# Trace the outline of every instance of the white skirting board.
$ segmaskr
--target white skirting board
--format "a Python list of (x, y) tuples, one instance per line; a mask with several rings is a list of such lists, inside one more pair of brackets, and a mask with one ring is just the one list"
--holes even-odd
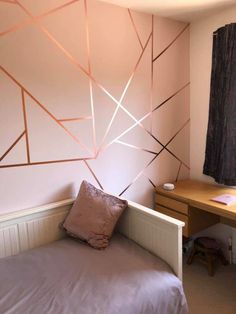
[[(3, 215), (0, 215), (0, 257), (5, 257), (15, 255), (21, 252), (55, 241), (64, 237), (65, 233), (59, 228), (59, 224), (64, 220), (73, 203), (74, 199), (70, 199), (49, 204), (35, 208), (20, 211)], [(182, 229), (184, 223), (140, 205), (133, 202), (128, 202), (129, 206), (121, 218), (117, 228), (124, 235), (134, 241), (147, 250), (158, 256), (167, 262), (171, 267), (177, 276), (182, 280)]]

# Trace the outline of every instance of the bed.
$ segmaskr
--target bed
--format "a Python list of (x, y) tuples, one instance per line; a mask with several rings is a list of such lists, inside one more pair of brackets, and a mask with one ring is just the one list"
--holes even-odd
[(15, 213), (0, 216), (0, 251), (2, 258), (0, 264), (1, 283), (0, 288), (0, 313), (15, 314), (27, 313), (38, 314), (46, 313), (67, 314), (73, 313), (86, 314), (94, 313), (103, 314), (114, 314), (118, 313), (131, 314), (186, 314), (188, 310), (181, 280), (182, 276), (182, 263), (181, 240), (183, 223), (129, 201), (129, 206), (122, 218), (108, 248), (104, 250), (96, 250), (75, 239), (67, 238), (58, 227), (58, 223), (63, 220), (74, 200), (67, 200)]

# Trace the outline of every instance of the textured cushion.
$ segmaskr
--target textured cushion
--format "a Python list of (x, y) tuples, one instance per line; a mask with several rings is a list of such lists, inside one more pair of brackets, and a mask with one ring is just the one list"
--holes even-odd
[(77, 237), (88, 242), (93, 248), (105, 248), (108, 244), (109, 239), (111, 236), (118, 220), (123, 211), (128, 205), (127, 201), (118, 198), (108, 194), (98, 189), (91, 184), (83, 180), (77, 198), (66, 219), (63, 226), (70, 235)]

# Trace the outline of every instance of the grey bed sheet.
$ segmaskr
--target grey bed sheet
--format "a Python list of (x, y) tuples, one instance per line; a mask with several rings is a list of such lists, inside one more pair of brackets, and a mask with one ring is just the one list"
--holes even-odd
[(188, 313), (186, 301), (181, 282), (172, 272), (166, 263), (146, 251), (133, 242), (116, 233), (112, 238), (110, 246), (104, 250), (96, 250), (76, 240), (67, 238), (42, 247), (25, 252), (17, 256), (6, 258), (0, 260), (0, 313), (17, 314), (116, 314), (184, 314)]

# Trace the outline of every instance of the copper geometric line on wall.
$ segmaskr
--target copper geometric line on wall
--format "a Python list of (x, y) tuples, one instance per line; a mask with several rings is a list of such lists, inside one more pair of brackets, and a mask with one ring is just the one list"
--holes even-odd
[[(20, 1), (16, 0), (16, 3), (21, 7), (23, 11), (33, 19), (35, 23), (59, 49), (65, 54), (68, 59), (69, 60), (81, 70), (107, 95), (116, 103), (117, 103), (117, 107), (114, 113), (113, 118), (113, 120), (115, 116), (119, 108), (120, 108), (126, 112), (134, 121), (137, 121), (135, 117), (124, 107), (122, 106), (121, 102), (131, 82), (134, 75), (136, 69), (142, 57), (144, 50), (143, 51), (139, 58), (131, 75), (126, 85), (121, 97), (119, 101), (112, 96), (101, 84), (97, 82), (95, 78), (85, 69), (84, 69), (74, 57), (57, 41), (47, 29), (39, 24), (37, 20), (35, 20), (33, 16), (20, 2)], [(144, 48), (146, 48), (147, 45), (151, 37), (152, 33), (149, 36)], [(97, 155), (100, 151), (101, 145), (99, 149), (98, 148)], [(112, 122), (112, 120), (108, 127), (109, 129)]]
[(85, 144), (84, 144), (72, 133), (50, 112), (43, 104), (39, 102), (39, 100), (34, 97), (24, 86), (20, 83), (4, 68), (0, 65), (0, 69), (17, 84), (29, 97), (33, 99), (36, 104), (45, 112), (51, 117), (51, 119), (55, 121), (75, 142), (84, 148), (88, 152), (92, 155), (94, 154), (87, 148)]
[(145, 128), (141, 122), (151, 115), (154, 112), (170, 100), (174, 97), (189, 85), (191, 83), (187, 83), (178, 90), (179, 91), (174, 92), (171, 96), (166, 99), (160, 104), (153, 109), (138, 120), (135, 118), (134, 118), (136, 122), (134, 124), (124, 131), (122, 133), (109, 143), (104, 146), (101, 150), (102, 151), (104, 151), (106, 149), (116, 141), (118, 140), (127, 133), (135, 127), (139, 125), (141, 127), (150, 135), (152, 134), (150, 131)]
[(94, 104), (93, 93), (93, 89), (91, 75), (91, 58), (90, 45), (89, 34), (89, 30), (88, 13), (87, 2), (88, 1), (84, 0), (85, 19), (86, 27), (86, 39), (87, 51), (88, 63), (89, 79), (89, 83), (90, 101), (92, 117), (93, 135), (94, 154), (95, 157), (97, 153), (97, 147), (96, 134), (95, 123)]
[(180, 162), (180, 163), (177, 174), (175, 182), (176, 181), (177, 183), (179, 176), (182, 165), (182, 162)]
[[(126, 85), (126, 87), (121, 97), (123, 98), (128, 87), (131, 81), (133, 76), (134, 76), (134, 70)], [(30, 16), (33, 20), (33, 17), (29, 11), (23, 7), (19, 1), (16, 1), (16, 3)], [(43, 106), (33, 97), (34, 96), (30, 94), (31, 97), (41, 106)], [(137, 63), (135, 68), (137, 68), (138, 65), (140, 60), (141, 60), (141, 57), (143, 53), (142, 53)], [(105, 91), (107, 95), (108, 94), (111, 97), (117, 102), (119, 106), (119, 102), (114, 99), (110, 94)], [(150, 35), (147, 42), (147, 44), (150, 38), (151, 34)], [(51, 113), (47, 111), (47, 112), (50, 116)], [(102, 86), (102, 90), (104, 91), (104, 89)], [(55, 119), (55, 121), (59, 122), (59, 121)], [(44, 109), (48, 110), (44, 107), (43, 109)], [(29, 94), (27, 90), (26, 92)], [(65, 128), (63, 125), (61, 126)], [(68, 129), (67, 131), (69, 132)], [(86, 1), (85, 2), (86, 4)], [(128, 113), (129, 115), (129, 112)]]
[(132, 24), (137, 37), (142, 50), (144, 49), (144, 48), (139, 35), (135, 24), (131, 13), (130, 9), (128, 9), (128, 13)]
[(167, 147), (179, 133), (189, 124), (190, 120), (191, 119), (187, 119), (187, 120), (180, 128), (170, 139), (169, 141), (168, 139), (168, 141), (165, 145), (164, 147)]
[(174, 39), (167, 45), (165, 49), (163, 49), (153, 60), (154, 63), (164, 52), (166, 52), (175, 42), (185, 31), (189, 26), (189, 24), (187, 24)]
[(127, 82), (120, 98), (119, 101), (116, 101), (117, 105), (110, 121), (107, 128), (100, 145), (98, 152), (101, 150), (107, 136), (111, 128), (113, 122), (116, 116), (119, 109), (120, 108), (129, 116), (135, 121), (137, 121), (135, 117), (122, 105), (122, 102), (129, 87), (131, 83), (136, 71), (141, 60), (147, 46), (151, 37), (151, 34), (150, 34), (142, 52), (136, 63), (134, 68)]
[[(102, 188), (102, 186), (94, 173), (91, 168), (88, 164), (86, 160), (87, 159), (93, 159), (91, 158), (86, 158), (80, 159), (82, 158), (75, 158), (77, 159), (58, 160), (43, 162), (37, 162), (29, 164), (27, 163), (28, 164), (9, 165), (8, 167), (20, 166), (35, 165), (46, 164), (53, 163), (57, 163), (62, 162), (82, 160), (85, 164), (101, 188)], [(46, 110), (47, 113), (53, 118), (51, 113), (42, 105), (39, 102), (33, 95), (29, 92), (4, 69), (0, 65), (0, 67), (10, 78), (28, 94), (32, 99), (36, 101), (36, 103), (42, 107), (42, 109)], [(68, 134), (78, 141), (73, 135), (70, 131), (61, 124), (59, 120), (55, 118), (54, 120), (66, 130)], [(30, 16), (34, 23), (35, 21), (35, 20), (31, 14), (26, 10), (24, 8), (18, 1), (15, 2)], [(72, 3), (77, 2), (75, 1), (71, 1), (70, 3), (63, 5), (63, 8), (64, 7)], [(0, 166), (0, 168), (4, 168), (8, 166)], [(55, 9), (52, 11), (54, 12), (57, 10)], [(86, 70), (83, 72), (87, 72)], [(62, 8), (62, 5), (61, 7), (59, 8)]]
[[(46, 12), (39, 15), (34, 16), (34, 19), (28, 18), (21, 22), (16, 24), (9, 28), (4, 31), (0, 32), (0, 36), (2, 36), (20, 29), (30, 24), (33, 24), (35, 20), (33, 19), (40, 20), (45, 17), (50, 15), (68, 6), (82, 0), (72, 0), (68, 2), (50, 10)], [(17, 5), (17, 3), (15, 2), (10, 2), (13, 4)]]
[(96, 85), (101, 88), (103, 92), (111, 98), (117, 105), (114, 111), (111, 119), (106, 130), (100, 145), (98, 149), (97, 154), (100, 153), (100, 152), (111, 127), (114, 120), (116, 116), (119, 109), (121, 108), (129, 117), (135, 121), (137, 121), (135, 117), (122, 105), (122, 102), (129, 87), (135, 74), (143, 55), (148, 44), (152, 35), (152, 32), (151, 32), (148, 38), (140, 55), (129, 78), (126, 84), (121, 96), (119, 100), (115, 99), (100, 83), (95, 82)]
[(154, 140), (156, 140), (162, 147), (161, 151), (157, 154), (159, 154), (164, 150), (165, 150), (170, 154), (176, 159), (181, 162), (182, 162), (182, 163), (186, 168), (190, 169), (191, 168), (187, 165), (179, 158), (169, 149), (167, 147), (173, 140), (178, 134), (190, 121), (190, 119), (188, 119), (184, 124), (176, 133), (167, 143), (166, 145), (162, 144), (153, 134), (150, 134)]
[[(167, 143), (164, 147), (163, 144), (161, 144), (163, 147), (155, 156), (136, 176), (131, 182), (119, 195), (120, 196), (128, 190), (137, 180), (144, 172), (146, 168), (150, 166), (159, 155), (166, 149), (173, 157), (179, 161), (181, 166), (183, 165), (188, 169), (190, 169), (189, 166), (188, 166), (175, 155), (166, 148), (166, 146), (170, 144), (177, 135), (182, 131), (185, 126), (189, 123), (190, 119), (188, 119), (183, 125), (175, 134)], [(180, 167), (178, 172), (177, 179), (180, 171)], [(121, 144), (123, 143), (121, 142), (120, 142)]]
[(118, 140), (117, 140), (114, 142), (131, 148), (132, 148), (146, 152), (152, 154), (157, 155), (155, 154), (159, 154), (158, 153), (144, 148), (136, 146), (136, 145), (131, 144)]
[(83, 161), (93, 176), (100, 187), (102, 190), (103, 188), (103, 187), (97, 177), (94, 171), (93, 171), (91, 167), (87, 161), (88, 160), (83, 160)]
[[(117, 105), (116, 112), (115, 110), (114, 116), (114, 118), (119, 108), (123, 109), (135, 122), (136, 120), (134, 116), (124, 107), (121, 105), (121, 101), (122, 101), (129, 86), (135, 73), (136, 68), (137, 68), (146, 47), (151, 37), (152, 33), (150, 34), (142, 52), (129, 79), (126, 85), (121, 97), (119, 101), (112, 96), (101, 84), (97, 82), (95, 78), (86, 70), (79, 64), (77, 60), (75, 60), (73, 56), (55, 39), (46, 28), (42, 26), (37, 23), (37, 20), (34, 20), (36, 24), (49, 38), (69, 59), (74, 64), (82, 70), (96, 85), (102, 89), (102, 91), (106, 93)], [(21, 1), (16, 0), (16, 1), (23, 10), (33, 19), (34, 19), (33, 15), (19, 2)], [(99, 154), (99, 150), (98, 148), (98, 152)]]
[[(47, 163), (45, 162), (41, 162), (37, 163), (31, 163), (31, 165), (38, 164)], [(56, 162), (64, 162), (62, 161), (48, 161), (48, 162), (49, 163)], [(165, 146), (161, 143), (154, 137), (154, 139), (155, 139), (163, 146), (163, 149), (167, 147), (164, 147)], [(162, 105), (164, 105), (162, 104), (153, 109), (153, 111), (160, 107)], [(179, 160), (178, 158), (167, 149), (167, 151), (169, 151), (175, 158)], [(83, 160), (81, 159), (70, 159), (67, 161), (78, 160)], [(32, 96), (29, 92), (25, 90), (27, 94), (28, 93), (31, 97)], [(7, 74), (8, 74), (5, 70), (1, 67), (3, 71)], [(18, 84), (20, 86), (21, 86), (22, 89), (24, 89), (24, 87)], [(164, 104), (167, 101), (167, 100), (163, 102)], [(166, 146), (168, 145), (170, 141), (169, 141), (167, 145)], [(26, 164), (21, 164), (24, 165), (28, 165)], [(168, 99), (169, 100), (171, 97), (168, 98)], [(15, 165), (11, 165), (9, 166), (13, 166)], [(5, 167), (7, 166), (3, 166), (1, 167)], [(9, 76), (12, 78), (14, 77)], [(16, 82), (15, 78), (14, 81)], [(176, 94), (177, 93), (173, 94), (176, 95)], [(144, 118), (140, 119), (141, 120)], [(187, 165), (186, 167), (188, 167)], [(34, 100), (34, 97), (33, 98)]]
[[(180, 161), (180, 165), (181, 165), (178, 170), (177, 178), (176, 181), (178, 178), (181, 166), (183, 165), (188, 169), (190, 169), (187, 165), (176, 156), (172, 153), (165, 147), (163, 147), (155, 156), (136, 176), (131, 182), (119, 195), (120, 196), (126, 192), (137, 180), (144, 172), (154, 161), (165, 149), (175, 158), (179, 161)], [(171, 144), (170, 143), (184, 127), (188, 124), (190, 120), (189, 120), (185, 122), (185, 123), (175, 135), (176, 136), (173, 136), (171, 140), (169, 140), (167, 145)], [(150, 183), (154, 186), (156, 185), (149, 179)]]
[(180, 161), (182, 165), (183, 165), (188, 169), (190, 169), (190, 167), (186, 164), (171, 151), (166, 147), (175, 139), (175, 137), (190, 123), (190, 119), (188, 119), (182, 126), (166, 144), (165, 143), (164, 149), (168, 152), (179, 161)]
[(127, 82), (120, 98), (119, 101), (115, 100), (112, 96), (112, 99), (116, 102), (117, 106), (108, 125), (108, 126), (104, 135), (99, 148), (98, 149), (98, 153), (99, 153), (104, 150), (103, 149), (102, 147), (109, 132), (111, 128), (113, 122), (120, 108), (129, 116), (135, 121), (137, 121), (135, 117), (122, 105), (122, 102), (129, 87), (135, 74), (139, 64), (146, 49), (152, 35), (152, 33), (150, 33), (150, 34), (139, 57), (131, 74)]
[[(118, 143), (139, 150), (155, 155), (151, 161), (138, 173), (132, 181), (120, 194), (121, 195), (142, 175), (146, 176), (144, 173), (145, 169), (165, 150), (171, 154), (171, 155), (180, 162), (176, 180), (178, 180), (179, 175), (182, 165), (189, 169), (189, 167), (172, 152), (167, 147), (178, 134), (189, 122), (189, 120), (185, 122), (183, 126), (178, 130), (166, 144), (161, 143), (152, 133), (152, 123), (149, 131), (141, 122), (151, 115), (151, 124), (152, 122), (152, 114), (186, 87), (189, 83), (186, 84), (163, 102), (153, 109), (153, 64), (162, 54), (166, 52), (188, 27), (187, 24), (184, 28), (165, 49), (154, 58), (153, 53), (154, 23), (154, 18), (152, 15), (152, 30), (144, 46), (143, 45), (130, 10), (128, 8), (128, 13), (142, 51), (127, 82), (119, 100), (115, 98), (112, 94), (93, 77), (91, 67), (91, 61), (89, 39), (88, 14), (87, 9), (87, 1), (84, 0), (84, 4), (86, 24), (86, 33), (88, 64), (88, 70), (86, 69), (62, 46), (46, 28), (38, 23), (42, 18), (66, 7), (80, 0), (73, 0), (37, 16), (33, 16), (28, 9), (23, 6), (20, 1), (16, 0), (14, 3), (18, 5), (29, 17), (29, 18), (7, 30), (1, 33), (0, 35), (4, 35), (32, 23), (39, 27), (39, 28), (62, 53), (66, 56), (68, 60), (83, 72), (89, 79), (89, 87), (91, 111), (91, 116), (78, 117), (63, 119), (58, 119), (13, 77), (0, 65), (0, 68), (21, 88), (25, 130), (15, 141), (0, 159), (0, 162), (20, 140), (25, 134), (26, 138), (26, 146), (28, 163), (24, 163), (16, 165), (0, 165), (1, 168), (20, 166), (35, 165), (66, 162), (73, 161), (83, 161), (93, 176), (100, 187), (103, 188), (96, 175), (87, 161), (88, 160), (96, 158), (100, 152), (104, 151), (109, 146), (114, 143)], [(74, 139), (79, 140), (61, 123), (68, 121), (75, 121), (91, 119), (93, 123), (93, 139), (95, 152), (93, 157), (83, 158), (76, 158), (64, 160), (56, 160), (37, 162), (30, 162), (30, 152), (28, 139), (27, 116), (25, 108), (25, 93), (31, 97), (38, 105)], [(139, 64), (151, 38), (151, 82), (150, 105), (150, 110), (142, 119), (137, 119), (121, 104), (134, 77)], [(96, 136), (94, 110), (93, 97), (93, 90), (92, 81), (110, 98), (117, 104), (107, 128), (98, 151), (96, 149)], [(142, 128), (158, 143), (162, 146), (162, 149), (157, 153), (147, 149), (118, 140), (137, 125)], [(103, 144), (119, 109), (122, 109), (135, 123), (121, 134), (105, 146)], [(149, 182), (154, 186), (156, 185), (148, 178)], [(14, 1), (1, 1), (13, 3)], [(87, 150), (91, 153), (86, 147)]]
[[(101, 188), (102, 188), (102, 186), (95, 174), (87, 162), (87, 160), (95, 159), (93, 157), (89, 157), (87, 158), (75, 158), (59, 160), (51, 160), (36, 162), (31, 162), (15, 164), (5, 165), (0, 165), (0, 168), (7, 168), (25, 166), (31, 166), (49, 164), (61, 163), (68, 162), (83, 161), (86, 166), (89, 170), (96, 181)], [(22, 91), (26, 92), (30, 97), (36, 101), (36, 103), (40, 104), (34, 96), (30, 93), (14, 78), (1, 66), (0, 65), (0, 69), (6, 74), (20, 87)], [(3, 155), (0, 160), (1, 161), (11, 150), (18, 142), (23, 136), (26, 132), (25, 130), (10, 147)]]
[[(155, 140), (162, 146), (162, 148), (150, 162), (145, 166), (143, 170), (140, 171), (140, 172), (125, 189), (119, 194), (120, 196), (131, 187), (136, 180), (142, 175), (145, 170), (156, 158), (157, 157), (165, 150), (170, 154), (183, 165), (188, 169), (190, 169), (190, 167), (183, 162), (183, 161), (167, 148), (167, 147), (174, 139), (183, 129), (190, 121), (190, 119), (188, 119), (174, 135), (165, 145), (160, 142), (155, 136), (148, 131), (146, 130), (154, 139)], [(129, 146), (137, 149), (138, 148), (133, 146), (135, 145), (129, 145)], [(120, 144), (123, 144), (123, 142), (120, 142)], [(143, 148), (142, 150), (144, 150)]]
[[(172, 140), (176, 137), (183, 128), (189, 123), (190, 119), (189, 118), (184, 124), (175, 134), (168, 142), (155, 156), (136, 176), (131, 182), (119, 195), (120, 196), (128, 190), (137, 180), (144, 172), (146, 168), (150, 166), (159, 155), (166, 149), (173, 157), (179, 161), (181, 166), (183, 165), (188, 169), (190, 169), (189, 166), (188, 166), (175, 155), (166, 148), (166, 146), (170, 144)], [(177, 176), (177, 180), (178, 179), (179, 171), (180, 173), (180, 168), (179, 168)]]
[(59, 160), (52, 160), (42, 161), (26, 163), (11, 164), (5, 165), (0, 165), (0, 168), (10, 168), (14, 167), (31, 166), (40, 165), (53, 164), (69, 162), (81, 161), (85, 162), (87, 160), (91, 160), (94, 158), (89, 158), (90, 157), (86, 158), (75, 158)]
[(129, 86), (130, 86), (131, 83), (135, 73), (139, 65), (145, 51), (151, 38), (152, 34), (152, 31), (149, 36), (148, 37), (148, 38), (140, 55), (129, 78), (127, 82), (120, 98), (118, 102), (119, 102), (119, 103), (121, 107), (121, 104), (124, 98)]
[[(41, 104), (29, 91), (25, 89), (25, 87), (18, 82), (13, 76), (0, 65), (0, 69), (17, 84), (21, 89), (23, 91), (22, 96), (23, 97), (24, 93), (31, 97), (40, 108), (44, 110), (52, 119), (53, 120), (71, 137), (73, 138), (75, 142), (83, 146), (85, 144), (83, 144), (61, 123), (53, 114), (48, 111), (46, 107)], [(88, 156), (90, 157), (80, 158), (76, 158), (76, 160), (88, 159), (92, 159), (95, 157)], [(23, 112), (25, 123), (26, 121), (26, 111)], [(24, 98), (23, 98), (22, 99), (22, 103), (24, 110), (25, 110), (23, 103), (24, 105)], [(86, 146), (85, 146), (87, 151), (93, 155)], [(32, 165), (36, 163), (30, 163), (30, 162), (27, 164)], [(49, 161), (52, 162), (57, 162), (55, 161)], [(2, 166), (0, 166), (0, 167), (4, 167)]]
[(29, 140), (28, 128), (27, 121), (27, 116), (26, 112), (25, 99), (24, 91), (21, 87), (22, 106), (24, 121), (24, 123), (26, 139), (26, 146), (27, 158), (27, 162), (30, 163), (30, 157)]
[[(120, 104), (120, 102), (114, 97), (99, 83), (97, 81), (81, 64), (60, 44), (58, 40), (55, 39), (52, 35), (46, 28), (39, 24), (37, 19), (35, 19), (31, 13), (19, 2), (21, 1), (16, 0), (16, 2), (22, 9), (34, 22), (36, 26), (38, 26), (41, 31), (46, 34), (46, 35), (57, 48), (66, 56), (68, 60), (78, 68), (92, 80), (97, 86), (119, 106), (124, 110), (125, 110), (127, 114), (131, 116), (131, 118), (135, 118)], [(128, 86), (132, 79), (132, 77), (131, 77), (128, 82), (127, 84)], [(124, 91), (123, 94), (124, 96)]]
[[(16, 2), (24, 11), (25, 12), (32, 18), (30, 19), (32, 23), (36, 22), (36, 20), (40, 20), (40, 18), (50, 14), (51, 13), (52, 13), (73, 3), (78, 1), (80, 0), (74, 0), (60, 6), (54, 9), (53, 9), (46, 13), (39, 15), (41, 16), (35, 17), (20, 3), (21, 2), (16, 0)], [(182, 33), (188, 26), (188, 24), (176, 37), (164, 50), (161, 54), (170, 47), (173, 43)], [(81, 69), (88, 74), (89, 74), (85, 69)], [(85, 0), (85, 4), (86, 2), (86, 0)], [(44, 29), (46, 30), (45, 27)], [(114, 101), (114, 98), (113, 99)]]
[(20, 135), (13, 143), (3, 154), (0, 158), (0, 163), (8, 154), (15, 146), (25, 134), (26, 133), (25, 129)]
[(86, 120), (90, 120), (94, 117), (90, 116), (82, 116), (80, 117), (68, 118), (56, 119), (60, 122), (64, 122), (77, 121)]
[(146, 177), (153, 187), (156, 188), (156, 186), (152, 181), (152, 180), (145, 175), (142, 176)]
[(130, 185), (129, 183), (127, 187), (126, 185), (126, 187), (119, 195), (119, 196), (123, 196), (121, 195), (123, 194), (132, 186), (143, 173), (146, 169), (148, 167), (154, 162), (154, 160), (158, 157), (159, 153), (153, 157), (148, 163), (136, 176), (131, 182)]
[(69, 52), (59, 43), (45, 27), (40, 24), (39, 23), (39, 19), (37, 19), (30, 13), (28, 9), (27, 9), (22, 5), (20, 1), (16, 0), (15, 0), (16, 2), (20, 7), (31, 19), (36, 26), (50, 39), (53, 44), (57, 46), (60, 50), (68, 59), (73, 64), (77, 67), (85, 74), (89, 77), (95, 82), (96, 82), (95, 80), (90, 74)]
[[(69, 135), (86, 149), (90, 154), (95, 155), (96, 151), (92, 153), (80, 140), (80, 144), (77, 138), (63, 125), (62, 125), (58, 119), (54, 119), (60, 126), (64, 128), (64, 129)], [(25, 13), (30, 16), (31, 20), (35, 22), (37, 22), (36, 20), (31, 14), (20, 2), (16, 0), (16, 4), (18, 4)], [(52, 12), (54, 12), (59, 9), (75, 2), (78, 1), (78, 0), (74, 1), (72, 1), (51, 11)], [(94, 118), (93, 120), (93, 137), (95, 141), (95, 133)], [(47, 30), (43, 27), (37, 24), (43, 31), (47, 33)], [(93, 103), (92, 97), (92, 93), (91, 96), (91, 100), (92, 114), (93, 112), (93, 108), (92, 101)], [(53, 118), (50, 112), (47, 109), (47, 113)], [(91, 82), (90, 84), (90, 91), (91, 89)], [(39, 102), (37, 103), (40, 105), (41, 105)], [(31, 96), (33, 95), (30, 96), (33, 98), (35, 98)], [(46, 14), (42, 15), (45, 16), (45, 15)], [(42, 108), (45, 109), (45, 108), (46, 107)], [(49, 32), (48, 33), (49, 35)]]
[(135, 149), (144, 151), (151, 154), (158, 155), (163, 151), (165, 150), (168, 152), (175, 158), (179, 161), (188, 169), (190, 169), (191, 168), (182, 161), (166, 147), (175, 139), (175, 137), (189, 124), (190, 120), (189, 118), (178, 130), (165, 145), (158, 141), (158, 142), (162, 147), (162, 148), (158, 153), (141, 147), (139, 147), (135, 145), (130, 144), (116, 139), (114, 143), (118, 143)]
[(179, 129), (164, 146), (163, 142), (162, 144), (152, 133), (151, 135), (158, 143), (158, 144), (162, 146), (162, 149), (156, 154), (158, 155), (163, 151), (165, 150), (170, 154), (176, 159), (182, 163), (187, 169), (190, 169), (190, 167), (186, 164), (179, 158), (170, 150), (167, 148), (168, 146), (182, 130), (189, 124), (190, 120), (189, 118)]

